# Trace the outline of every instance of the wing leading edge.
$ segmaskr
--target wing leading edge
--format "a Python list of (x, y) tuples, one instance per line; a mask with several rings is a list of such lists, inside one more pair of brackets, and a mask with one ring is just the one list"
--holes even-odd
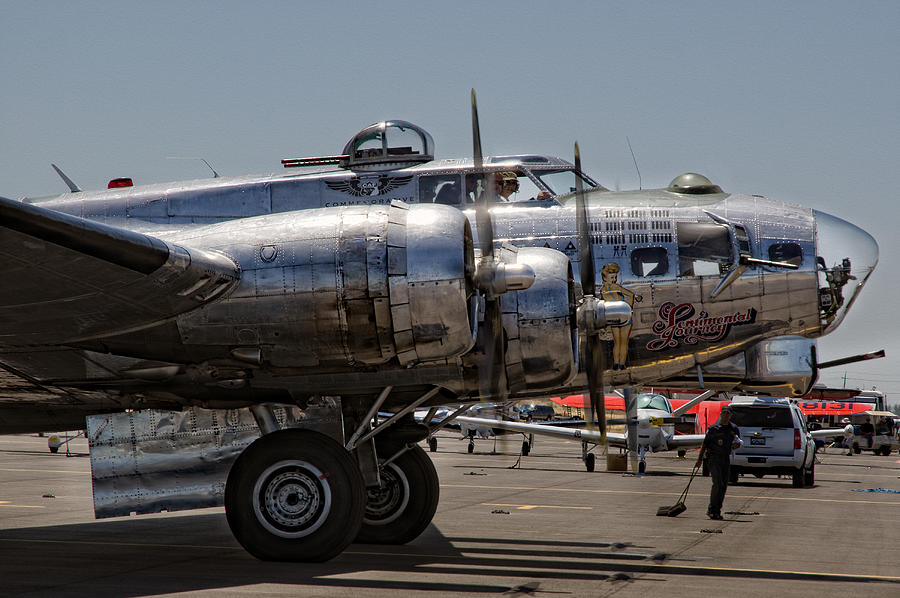
[(63, 344), (136, 330), (190, 311), (222, 295), (236, 284), (240, 276), (239, 268), (230, 258), (218, 253), (174, 245), (157, 238), (0, 197), (0, 312), (0, 347)]

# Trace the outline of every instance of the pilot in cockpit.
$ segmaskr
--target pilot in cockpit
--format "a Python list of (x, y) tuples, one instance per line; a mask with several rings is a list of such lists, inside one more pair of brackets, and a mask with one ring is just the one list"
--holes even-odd
[(519, 186), (518, 180), (514, 172), (496, 172), (494, 175), (495, 191), (498, 201), (510, 201), (510, 196), (518, 190)]
[[(494, 178), (497, 200), (507, 202), (515, 200), (510, 197), (519, 190), (519, 183), (517, 174), (513, 171), (505, 171), (495, 173)], [(536, 197), (530, 198), (530, 200), (542, 200), (547, 199), (551, 196), (549, 192), (541, 190)]]

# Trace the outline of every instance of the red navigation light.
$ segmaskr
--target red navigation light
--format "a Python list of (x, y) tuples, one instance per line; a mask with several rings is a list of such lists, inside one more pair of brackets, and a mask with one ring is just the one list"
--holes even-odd
[(121, 178), (116, 178), (109, 181), (108, 185), (108, 189), (127, 187), (132, 187), (133, 183), (132, 179), (128, 177)]

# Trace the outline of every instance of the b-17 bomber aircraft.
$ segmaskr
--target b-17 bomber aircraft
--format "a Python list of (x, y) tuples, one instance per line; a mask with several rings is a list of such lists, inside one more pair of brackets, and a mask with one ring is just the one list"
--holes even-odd
[[(435, 513), (439, 492), (436, 471), (418, 442), (430, 432), (410, 415), (416, 408), (589, 392), (593, 410), (602, 416), (602, 389), (701, 374), (703, 367), (729, 358), (728, 374), (745, 386), (803, 393), (816, 377), (810, 342), (838, 326), (877, 263), (877, 244), (865, 231), (823, 212), (758, 196), (727, 193), (699, 175), (681, 175), (665, 189), (614, 192), (597, 185), (575, 164), (539, 156), (483, 158), (473, 94), (473, 158), (466, 161), (435, 161), (429, 134), (403, 121), (380, 122), (352, 139), (341, 155), (307, 160), (325, 166), (273, 176), (225, 178), (171, 184), (81, 191), (66, 178), (72, 192), (50, 198), (0, 201), (0, 434), (86, 428), (91, 448), (95, 514), (102, 517), (223, 505), (234, 536), (252, 555), (265, 560), (322, 561), (337, 555), (352, 542), (406, 543), (424, 531)], [(523, 178), (533, 186), (518, 202), (502, 201)], [(795, 358), (787, 368), (772, 367), (779, 355)], [(395, 414), (379, 422), (379, 410)]]

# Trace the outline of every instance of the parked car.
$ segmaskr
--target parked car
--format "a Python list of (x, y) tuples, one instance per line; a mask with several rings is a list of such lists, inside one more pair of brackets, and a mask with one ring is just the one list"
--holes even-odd
[(732, 422), (739, 427), (743, 445), (733, 454), (730, 471), (730, 483), (737, 483), (740, 474), (752, 474), (760, 478), (766, 475), (791, 474), (794, 487), (812, 486), (814, 482), (815, 444), (807, 428), (805, 417), (797, 406), (788, 399), (762, 396), (758, 397), (735, 397), (731, 403), (732, 411)]
[(523, 419), (550, 421), (555, 417), (555, 412), (552, 406), (542, 403), (527, 403), (519, 406), (520, 416)]

